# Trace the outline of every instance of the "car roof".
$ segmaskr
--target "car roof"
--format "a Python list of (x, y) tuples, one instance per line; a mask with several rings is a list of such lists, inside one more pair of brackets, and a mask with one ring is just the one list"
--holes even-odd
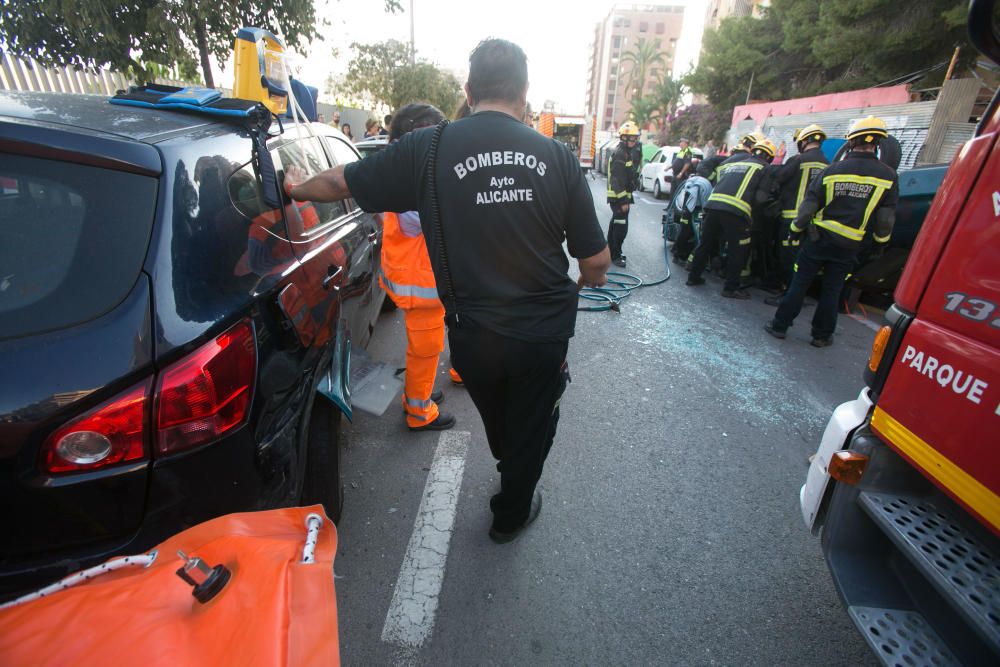
[(362, 140), (355, 143), (355, 146), (365, 146), (382, 145), (388, 143), (388, 135), (379, 135), (379, 136), (367, 138)]
[(193, 129), (209, 125), (221, 125), (225, 122), (192, 113), (141, 108), (109, 104), (108, 96), (41, 92), (15, 91), (0, 91), (0, 120), (13, 119), (33, 124), (73, 128), (79, 131), (112, 135), (149, 143), (154, 143)]

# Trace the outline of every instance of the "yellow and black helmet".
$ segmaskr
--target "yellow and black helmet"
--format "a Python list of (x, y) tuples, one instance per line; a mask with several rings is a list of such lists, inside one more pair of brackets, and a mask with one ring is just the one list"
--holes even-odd
[(862, 140), (866, 143), (870, 143), (876, 140), (876, 138), (884, 138), (888, 137), (887, 127), (885, 121), (879, 118), (873, 116), (869, 116), (852, 122), (847, 132), (846, 137), (849, 141), (856, 140)]
[(773, 159), (776, 155), (777, 149), (775, 145), (771, 140), (764, 138), (755, 143), (751, 151), (755, 153), (759, 151), (767, 155), (768, 157)]
[(817, 124), (811, 124), (795, 132), (794, 139), (796, 143), (809, 142), (821, 142), (827, 138), (827, 135), (823, 129)]
[(755, 130), (742, 136), (739, 142), (749, 150), (752, 150), (755, 144), (766, 139), (766, 137), (759, 131)]
[(619, 136), (638, 136), (640, 132), (637, 124), (633, 121), (627, 121), (621, 125), (618, 132)]

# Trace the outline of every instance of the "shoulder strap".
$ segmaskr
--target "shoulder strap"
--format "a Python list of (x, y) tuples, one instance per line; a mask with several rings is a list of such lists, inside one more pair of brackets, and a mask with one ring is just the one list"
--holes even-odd
[(438, 145), (444, 129), (450, 122), (445, 118), (436, 126), (427, 155), (427, 168), (425, 175), (426, 185), (430, 193), (431, 221), (435, 234), (437, 243), (437, 251), (441, 273), (444, 280), (444, 302), (446, 313), (446, 322), (451, 326), (460, 326), (461, 322), (451, 274), (449, 266), (444, 233), (440, 213), (436, 174)]

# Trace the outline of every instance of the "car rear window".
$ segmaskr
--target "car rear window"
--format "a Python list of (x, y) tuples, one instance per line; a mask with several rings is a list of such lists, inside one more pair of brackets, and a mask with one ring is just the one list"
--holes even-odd
[(98, 317), (124, 300), (140, 273), (152, 227), (158, 181), (153, 178), (78, 164), (0, 153), (0, 340), (66, 327)]

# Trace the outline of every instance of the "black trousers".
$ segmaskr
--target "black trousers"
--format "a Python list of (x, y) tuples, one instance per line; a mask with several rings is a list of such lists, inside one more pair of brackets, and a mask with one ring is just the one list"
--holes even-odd
[(528, 515), (532, 497), (554, 438), (559, 416), (559, 404), (569, 379), (566, 357), (569, 342), (529, 342), (501, 335), (466, 321), (459, 327), (448, 327), (451, 362), (460, 375), (482, 418), (492, 455), (500, 462), (501, 491), (491, 499), (490, 505), (494, 515), (493, 528), (503, 532), (510, 532), (523, 524)]
[(735, 290), (739, 288), (741, 273), (746, 263), (749, 250), (750, 236), (750, 227), (748, 221), (740, 215), (714, 209), (709, 209), (705, 211), (700, 242), (695, 251), (689, 278), (700, 278), (706, 267), (712, 253), (724, 238), (727, 244), (724, 290)]
[(782, 219), (782, 226), (779, 235), (778, 260), (779, 260), (780, 281), (786, 286), (790, 285), (794, 275), (794, 270), (795, 260), (800, 249), (801, 240), (793, 240), (789, 237), (792, 219)]
[(848, 274), (853, 270), (857, 250), (842, 247), (822, 238), (816, 241), (807, 239), (803, 243), (797, 257), (797, 264), (791, 284), (782, 299), (773, 319), (774, 328), (783, 332), (791, 325), (800, 312), (808, 288), (819, 271), (823, 270), (821, 292), (812, 321), (812, 337), (820, 339), (828, 338), (834, 334), (838, 312), (838, 301)]
[(623, 205), (630, 204), (627, 199), (609, 203), (612, 213), (612, 217), (608, 229), (608, 235), (607, 239), (610, 253), (612, 260), (618, 260), (622, 255), (622, 246), (628, 232), (628, 223), (631, 206), (626, 210), (622, 210)]
[(680, 213), (675, 213), (678, 217), (678, 221), (681, 225), (679, 234), (673, 245), (672, 251), (675, 257), (682, 261), (687, 260), (693, 249), (694, 243), (693, 214), (687, 211)]

